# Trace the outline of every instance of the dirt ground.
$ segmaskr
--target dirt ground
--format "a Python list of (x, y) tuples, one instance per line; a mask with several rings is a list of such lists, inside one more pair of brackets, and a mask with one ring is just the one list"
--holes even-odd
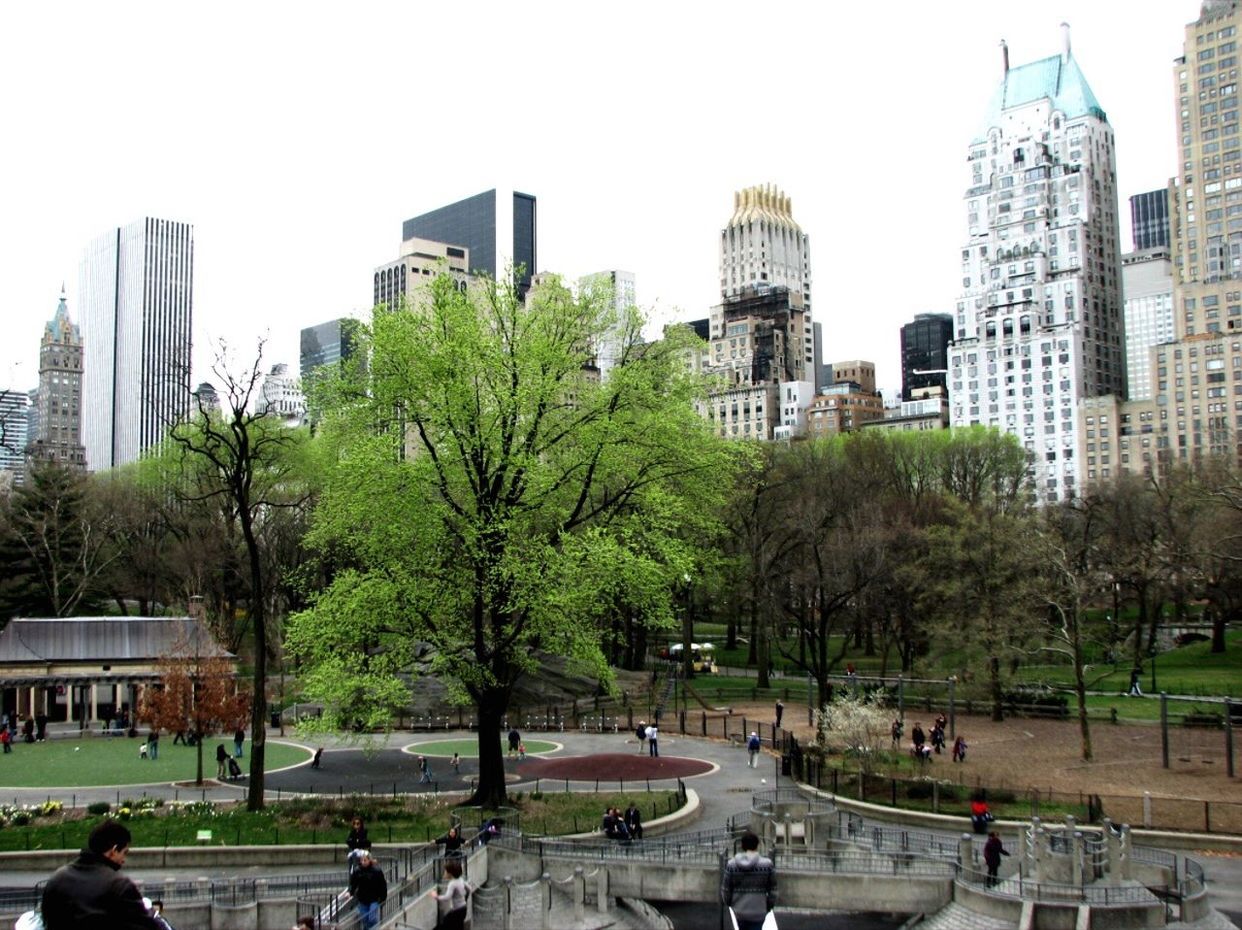
[[(1006, 788), (1024, 796), (1037, 789), (1046, 797), (1049, 792), (1063, 795), (1094, 794), (1103, 799), (1105, 813), (1115, 821), (1143, 825), (1143, 793), (1151, 794), (1152, 826), (1218, 832), (1242, 833), (1242, 777), (1229, 778), (1226, 773), (1225, 730), (1170, 727), (1170, 769), (1163, 769), (1160, 729), (1155, 725), (1091, 723), (1093, 762), (1082, 762), (1080, 736), (1076, 721), (1012, 718), (998, 724), (986, 717), (957, 715), (956, 730), (969, 744), (966, 763), (953, 764), (947, 751), (929, 763), (927, 775), (973, 787)], [(801, 739), (812, 739), (804, 708), (787, 707), (783, 723)], [(736, 705), (732, 711), (752, 719), (771, 719), (772, 707), (766, 704)], [(914, 714), (906, 714), (906, 740), (916, 721), (928, 731), (935, 716)], [(1235, 772), (1242, 776), (1242, 738), (1234, 734)]]

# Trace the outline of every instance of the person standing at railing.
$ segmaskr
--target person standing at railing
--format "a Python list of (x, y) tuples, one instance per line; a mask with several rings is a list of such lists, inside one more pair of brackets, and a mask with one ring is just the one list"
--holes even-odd
[(998, 872), (1002, 856), (1010, 856), (1009, 852), (1004, 849), (1001, 839), (996, 831), (992, 831), (984, 847), (983, 855), (987, 870), (987, 887), (993, 887), (999, 883)]
[(462, 877), (462, 863), (458, 858), (445, 862), (444, 869), (445, 889), (443, 893), (433, 891), (432, 894), (440, 909), (439, 930), (464, 930), (470, 889), (468, 885)]
[(363, 930), (373, 930), (379, 925), (380, 908), (387, 896), (387, 884), (383, 872), (374, 861), (368, 849), (362, 849), (359, 855), (359, 868), (350, 876), (349, 894), (357, 903)]

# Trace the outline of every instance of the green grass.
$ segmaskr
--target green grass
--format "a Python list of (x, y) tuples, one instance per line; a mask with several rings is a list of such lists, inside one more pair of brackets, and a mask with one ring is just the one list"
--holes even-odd
[[(463, 758), (476, 758), (478, 754), (478, 739), (443, 739), (410, 744), (406, 751), (418, 755), (438, 757), (451, 757), (455, 751)], [(528, 755), (539, 753), (552, 752), (558, 748), (558, 744), (549, 741), (533, 740), (523, 740)], [(501, 739), (502, 751), (507, 754), (508, 750), (507, 739)]]
[[(32, 744), (16, 742), (10, 754), (0, 754), (0, 788), (59, 787), (68, 788), (194, 781), (196, 775), (197, 748), (172, 744), (169, 738), (161, 738), (159, 756), (156, 760), (139, 758), (141, 739), (93, 737), (79, 740), (60, 739)], [(265, 767), (268, 771), (310, 760), (310, 754), (302, 748), (270, 741), (266, 744)], [(209, 739), (203, 747), (203, 769), (205, 778), (214, 777), (216, 772), (215, 752), (218, 741)], [(249, 758), (238, 760), (244, 772), (248, 770)], [(232, 754), (232, 739), (225, 744)]]
[[(250, 812), (239, 806), (223, 809), (195, 803), (182, 809), (169, 805), (122, 817), (133, 835), (134, 847), (195, 846), (199, 830), (211, 830), (213, 846), (316, 844), (344, 845), (350, 817), (363, 816), (371, 839), (377, 843), (419, 843), (433, 840), (448, 828), (453, 804), (446, 799), (418, 797), (396, 799), (354, 796), (340, 800), (299, 800), (269, 805), (263, 812)], [(647, 820), (670, 812), (676, 801), (674, 791), (585, 794), (548, 792), (536, 797), (513, 796), (525, 832), (552, 835), (597, 830), (605, 807), (637, 803)], [(35, 818), (29, 825), (0, 827), (0, 851), (80, 848), (101, 817), (81, 817), (71, 814)], [(469, 828), (478, 825), (468, 819)]]

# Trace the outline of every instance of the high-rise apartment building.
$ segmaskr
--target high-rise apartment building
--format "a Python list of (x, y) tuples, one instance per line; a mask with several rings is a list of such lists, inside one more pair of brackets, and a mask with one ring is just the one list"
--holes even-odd
[(515, 282), (522, 298), (530, 288), (531, 278), (537, 271), (537, 200), (532, 194), (493, 189), (403, 221), (402, 240), (421, 239), (466, 248), (469, 252), (469, 268), (472, 273), (484, 273), (494, 279), (511, 265), (516, 270)]
[(255, 403), (257, 412), (266, 413), (281, 420), (284, 426), (293, 427), (301, 425), (306, 418), (306, 401), (298, 379), (291, 375), (287, 364), (279, 363), (274, 365), (262, 381)]
[(1169, 229), (1168, 188), (1132, 195), (1130, 199), (1133, 250), (1137, 252), (1153, 249), (1169, 249)]
[(39, 359), (39, 388), (33, 393), (35, 410), (29, 434), (28, 453), (32, 459), (56, 462), (63, 465), (85, 469), (86, 455), (82, 440), (83, 365), (83, 344), (80, 328), (69, 319), (65, 294), (63, 288), (53, 317), (46, 325), (41, 341)]
[(913, 401), (917, 393), (921, 397), (936, 394), (947, 397), (948, 344), (953, 339), (953, 315), (940, 313), (917, 313), (913, 321), (901, 327), (902, 401)]
[(19, 485), (23, 483), (28, 439), (28, 419), (29, 399), (25, 392), (0, 389), (0, 477), (4, 484)]
[(96, 471), (125, 465), (160, 442), (170, 428), (185, 417), (189, 405), (193, 282), (194, 236), (191, 224), (147, 217), (99, 237), (88, 246), (80, 266), (80, 315), (84, 357), (82, 424), (87, 466)]
[(467, 248), (415, 237), (403, 240), (399, 259), (376, 268), (373, 274), (373, 307), (383, 304), (389, 307), (400, 307), (403, 302), (412, 303), (419, 289), (434, 279), (443, 270), (464, 281), (469, 274), (469, 252)]
[(625, 315), (636, 306), (636, 283), (634, 274), (627, 271), (611, 270), (590, 274), (580, 279), (578, 288), (582, 291), (591, 291), (597, 299), (605, 303), (605, 310), (612, 319), (611, 325), (601, 336), (594, 352), (594, 361), (601, 380), (607, 380), (612, 369), (619, 363), (626, 334), (624, 330)]
[(1017, 436), (1028, 452), (1035, 491), (1042, 501), (1055, 501), (1073, 496), (1081, 486), (1080, 464), (1076, 456), (1078, 404), (1083, 397), (1122, 393), (1124, 382), (1117, 199), (1113, 132), (1071, 52), (1068, 27), (1063, 25), (1062, 53), (1011, 69), (1004, 48), (1002, 77), (980, 133), (968, 146), (966, 197), (967, 233), (961, 253), (962, 296), (956, 307), (955, 338), (949, 350), (949, 388), (952, 426), (987, 425)]
[(357, 336), (359, 321), (351, 318), (340, 318), (302, 329), (300, 335), (300, 376), (304, 385), (309, 383), (316, 368), (326, 365), (334, 365), (352, 357), (357, 346)]
[(1175, 336), (1172, 285), (1172, 265), (1167, 247), (1122, 255), (1122, 267), (1128, 396), (1131, 400), (1152, 398), (1151, 348), (1160, 344), (1171, 342)]

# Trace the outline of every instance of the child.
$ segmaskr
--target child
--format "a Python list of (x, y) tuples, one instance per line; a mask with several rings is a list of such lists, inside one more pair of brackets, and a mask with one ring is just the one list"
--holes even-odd
[(952, 762), (964, 762), (967, 748), (967, 744), (963, 737), (959, 735), (955, 741), (952, 752)]
[(522, 761), (526, 759), (526, 748), (524, 742), (519, 742), (518, 749), (518, 761)]
[(454, 752), (450, 763), (455, 773), (460, 774), (459, 768), (460, 762), (459, 752)]

